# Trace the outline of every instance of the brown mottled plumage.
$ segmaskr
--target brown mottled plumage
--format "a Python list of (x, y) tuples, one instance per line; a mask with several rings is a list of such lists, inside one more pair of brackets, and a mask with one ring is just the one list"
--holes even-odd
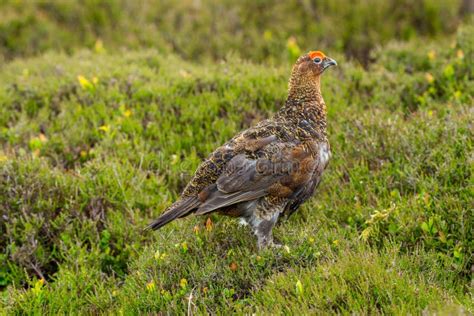
[(289, 83), (289, 91), (286, 103), (272, 118), (263, 121), (239, 134), (217, 149), (200, 165), (191, 181), (187, 185), (178, 201), (173, 204), (156, 220), (147, 227), (151, 229), (157, 229), (177, 218), (192, 214), (201, 215), (216, 211), (222, 214), (243, 218), (250, 225), (257, 236), (259, 248), (274, 245), (271, 231), (280, 214), (290, 215), (305, 201), (312, 196), (328, 163), (330, 152), (326, 129), (326, 107), (320, 91), (320, 80), (322, 73), (336, 62), (319, 51), (313, 51), (298, 58), (293, 68)]

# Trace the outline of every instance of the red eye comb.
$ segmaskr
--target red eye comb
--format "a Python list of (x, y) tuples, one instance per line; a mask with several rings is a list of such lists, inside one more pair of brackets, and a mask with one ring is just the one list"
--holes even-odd
[(310, 51), (309, 54), (308, 54), (311, 59), (314, 59), (318, 57), (322, 59), (323, 58), (325, 57), (324, 53), (320, 51)]

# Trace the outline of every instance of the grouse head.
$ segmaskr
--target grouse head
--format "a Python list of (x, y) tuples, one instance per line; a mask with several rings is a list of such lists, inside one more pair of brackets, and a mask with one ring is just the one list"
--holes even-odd
[(320, 51), (310, 51), (310, 52), (298, 58), (298, 59), (293, 67), (292, 73), (289, 81), (290, 95), (296, 98), (303, 98), (309, 94), (314, 94), (314, 92), (318, 93), (320, 89), (320, 77), (325, 71), (332, 66), (338, 65), (334, 59), (330, 58)]

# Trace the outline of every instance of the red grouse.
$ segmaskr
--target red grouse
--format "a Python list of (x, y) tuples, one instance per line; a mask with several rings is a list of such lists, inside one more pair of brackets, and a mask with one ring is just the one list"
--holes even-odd
[(321, 179), (330, 157), (330, 148), (327, 137), (326, 105), (321, 94), (320, 84), (321, 76), (326, 69), (337, 64), (334, 60), (326, 56), (321, 51), (312, 51), (299, 58), (293, 67), (290, 79), (288, 96), (285, 104), (272, 118), (262, 121), (256, 125), (238, 134), (222, 146), (216, 149), (198, 168), (194, 176), (182, 193), (179, 199), (166, 210), (160, 217), (150, 224), (147, 228), (156, 230), (177, 218), (184, 217), (191, 214), (202, 215), (214, 212), (241, 218), (250, 225), (257, 237), (259, 249), (273, 245), (272, 229), (281, 214), (289, 215), (297, 210), (300, 205), (312, 196)]

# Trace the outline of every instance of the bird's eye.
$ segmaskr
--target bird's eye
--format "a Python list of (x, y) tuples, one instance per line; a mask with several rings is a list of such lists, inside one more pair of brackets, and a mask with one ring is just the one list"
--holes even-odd
[(314, 61), (316, 64), (322, 63), (321, 62), (321, 58), (317, 57), (319, 58), (315, 58)]

